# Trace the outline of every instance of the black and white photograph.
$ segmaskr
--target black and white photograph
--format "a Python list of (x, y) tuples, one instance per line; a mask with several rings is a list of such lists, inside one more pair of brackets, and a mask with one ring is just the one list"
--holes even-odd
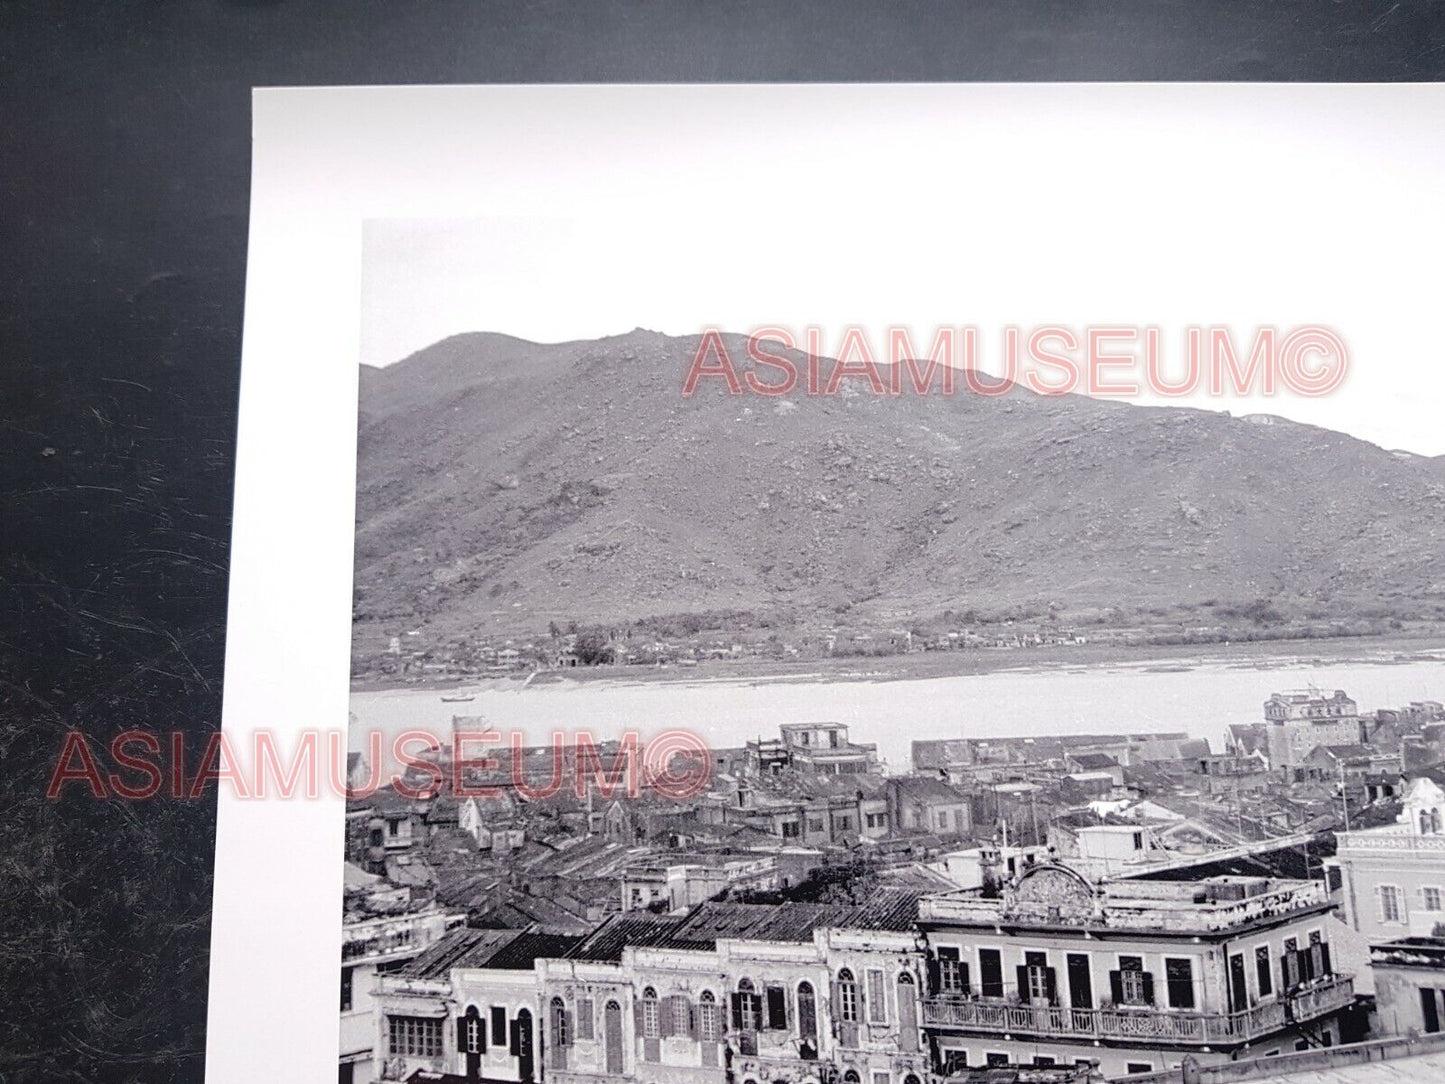
[(0, 16), (0, 758), (0, 1084), (223, 1084), (259, 1080), (411, 1084), (1381, 1084), (1445, 1075), (1445, 380), (1437, 318), (1445, 235), (1445, 17), (1433, 2), (924, 0), (703, 4), (672, 0), (373, 0), (62, 6), (13, 0)]
[[(359, 357), (339, 1061), (341, 1080), (795, 1084), (1130, 1080), (1313, 1079), (1356, 1056), (1438, 1067), (1445, 918), (1444, 515), (1436, 377), (1405, 368), (1401, 356), (1428, 335), (1417, 245), (1443, 231), (1433, 194), (1445, 157), (1401, 92), (1019, 88), (968, 93), (909, 87), (859, 100), (857, 88), (716, 88), (675, 109), (695, 124), (676, 144), (635, 147), (628, 175), (657, 175), (656, 206), (607, 203), (614, 177), (580, 168), (532, 182), (590, 188), (598, 207), (571, 217), (370, 218), (361, 224)], [(1366, 118), (1291, 138), (1288, 167), (1268, 176), (1239, 172), (1256, 139), (1237, 119), (1246, 98), (1263, 128), (1284, 114)], [(1134, 141), (1152, 160), (1070, 176), (984, 167), (1034, 154), (1074, 161)], [(635, 87), (612, 99), (602, 134), (661, 130), (656, 95)], [(678, 186), (677, 170), (707, 142), (727, 167)], [(740, 178), (744, 147), (769, 164), (785, 139), (797, 161)], [(895, 180), (894, 164), (933, 147), (931, 174)], [(1149, 242), (1148, 226), (1182, 204), (1194, 219)], [(565, 134), (575, 103), (559, 91), (542, 111)], [(1389, 169), (1393, 206), (1361, 203)], [(848, 170), (809, 169), (832, 143)], [(1366, 158), (1386, 126), (1397, 156)]]

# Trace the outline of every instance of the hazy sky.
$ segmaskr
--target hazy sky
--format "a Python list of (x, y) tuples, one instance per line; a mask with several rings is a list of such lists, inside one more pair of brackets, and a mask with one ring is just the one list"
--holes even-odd
[(1440, 303), (1445, 232), (1445, 94), (1439, 86), (1134, 86), (842, 88), (708, 88), (694, 101), (675, 101), (679, 88), (624, 88), (629, 94), (581, 99), (505, 155), (492, 146), (485, 168), (543, 193), (523, 215), (368, 221), (364, 240), (362, 361), (383, 366), (457, 331), (490, 330), (541, 341), (599, 337), (641, 326), (681, 336), (712, 325), (743, 332), (763, 324), (820, 325), (830, 346), (848, 325), (860, 325), (881, 346), (888, 325), (910, 325), (923, 340), (939, 325), (976, 324), (985, 368), (997, 360), (1004, 325), (1159, 325), (1166, 365), (1182, 356), (1187, 324), (1227, 324), (1246, 343), (1257, 325), (1328, 324), (1351, 348), (1351, 373), (1342, 390), (1314, 401), (1286, 393), (1251, 401), (1194, 398), (1189, 405), (1276, 413), (1425, 454), (1445, 454), (1445, 429), (1437, 420), (1445, 388), (1430, 320)]

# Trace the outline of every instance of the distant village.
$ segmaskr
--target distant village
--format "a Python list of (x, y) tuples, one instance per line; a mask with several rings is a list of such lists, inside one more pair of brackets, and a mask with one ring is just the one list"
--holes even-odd
[(415, 683), (513, 675), (591, 667), (694, 667), (702, 663), (732, 660), (801, 661), (834, 658), (860, 658), (961, 651), (1003, 651), (1086, 645), (1125, 647), (1199, 645), (1262, 640), (1329, 638), (1375, 635), (1389, 630), (1374, 622), (1332, 622), (1326, 625), (1259, 624), (1251, 620), (1192, 625), (1172, 623), (1076, 626), (1025, 620), (954, 624), (823, 625), (777, 629), (754, 625), (751, 615), (722, 615), (714, 622), (700, 624), (662, 619), (631, 625), (561, 626), (554, 622), (546, 634), (479, 635), (453, 640), (437, 640), (423, 627), (388, 636), (381, 651), (357, 651), (353, 663), (353, 677)]
[(431, 644), (420, 630), (390, 637), (384, 654), (358, 660), (353, 673), (421, 682), (430, 679), (459, 679), (596, 666), (619, 667), (692, 667), (701, 662), (744, 659), (787, 660), (858, 657), (987, 648), (1010, 649), (1087, 643), (1088, 636), (1072, 628), (964, 628), (926, 635), (902, 626), (873, 629), (826, 627), (813, 631), (790, 630), (787, 635), (760, 630), (721, 636), (716, 630), (679, 630), (670, 636), (642, 635), (636, 629), (601, 626), (580, 629), (571, 624), (565, 631), (556, 626), (546, 635), (507, 637), (478, 636), (462, 642)]
[[(460, 797), (438, 787), (414, 799), (388, 787), (348, 799), (342, 960), (340, 1081), (698, 1084), (1062, 1084), (1075, 1081), (1200, 1082), (1295, 1079), (1359, 1063), (1397, 1060), (1422, 1079), (1445, 1068), (1445, 707), (1433, 700), (1363, 711), (1344, 690), (1272, 693), (1257, 718), (1229, 725), (1223, 750), (1180, 732), (915, 740), (907, 772), (887, 774), (874, 746), (837, 722), (783, 721), (774, 735), (710, 752), (708, 789), (682, 801), (645, 781), (637, 797), (607, 797), (586, 784), (539, 797), (514, 781), (553, 772), (551, 748), (519, 751), (522, 762), (466, 770), (467, 781), (495, 786), (497, 797)], [(359, 789), (370, 768), (354, 753), (349, 768)], [(458, 714), (455, 728), (473, 730), (480, 720)]]

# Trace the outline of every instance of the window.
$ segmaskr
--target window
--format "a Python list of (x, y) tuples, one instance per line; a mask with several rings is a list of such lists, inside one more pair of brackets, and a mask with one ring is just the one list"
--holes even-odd
[(865, 813), (867, 827), (872, 828), (883, 828), (887, 826), (887, 813)]
[(721, 1036), (721, 1018), (715, 998), (711, 991), (705, 991), (700, 995), (698, 1024), (699, 1028), (699, 1037), (704, 1041), (717, 1042)]
[(1053, 987), (1051, 971), (1046, 965), (1046, 957), (1041, 953), (1026, 953), (1025, 977), (1026, 975), (1025, 992), (1030, 1001), (1041, 1000), (1052, 1001)]
[(734, 1027), (740, 1031), (759, 1031), (762, 1027), (762, 1010), (761, 997), (756, 991), (751, 980), (745, 978), (739, 981), (738, 990), (734, 996)]
[(576, 1018), (576, 1038), (580, 1040), (591, 1040), (595, 1039), (594, 1030), (594, 1013), (593, 1000), (589, 997), (579, 997), (577, 1001)]
[(1422, 894), (1423, 906), (1426, 911), (1437, 912), (1442, 909), (1441, 902), (1441, 889), (1436, 886), (1429, 886), (1422, 889)]
[(1266, 944), (1255, 948), (1255, 961), (1258, 991), (1260, 997), (1269, 996), (1272, 992), (1272, 975), (1269, 957), (1269, 948)]
[(783, 822), (781, 826), (781, 834), (783, 838), (797, 838), (800, 833), (798, 821)]
[(959, 948), (943, 947), (938, 950), (939, 982), (939, 990), (943, 993), (957, 993), (966, 992), (968, 985), (966, 967), (960, 960), (960, 952)]
[(998, 949), (979, 949), (981, 993), (983, 997), (1001, 998), (1005, 995), (1002, 973), (1001, 955)]
[(1154, 1068), (1152, 1063), (1136, 1062), (1128, 1062), (1126, 1065), (1126, 1074), (1130, 1075), (1146, 1073), (1152, 1073)]
[(440, 1057), (442, 1053), (442, 1028), (443, 1022), (441, 1018), (423, 1018), (403, 1016), (388, 1016), (388, 1052), (393, 1055), (420, 1057)]
[(944, 829), (948, 827), (948, 810), (941, 810), (936, 813), (937, 828)]
[(660, 1019), (659, 1008), (656, 991), (649, 987), (644, 989), (642, 1002), (643, 1022), (643, 1038), (660, 1038)]
[(669, 999), (669, 1009), (667, 1022), (669, 1035), (681, 1037), (691, 1037), (693, 1033), (693, 1006), (689, 998), (684, 994), (673, 994)]
[(1154, 1004), (1153, 976), (1144, 970), (1142, 956), (1119, 956), (1119, 971), (1110, 974), (1113, 998), (1116, 1004), (1145, 1006)]
[(1390, 923), (1400, 923), (1404, 921), (1400, 890), (1396, 885), (1381, 885), (1379, 889), (1381, 920)]
[(839, 972), (838, 985), (839, 1017), (842, 1022), (849, 1023), (857, 1023), (859, 1018), (858, 1007), (858, 991), (856, 982), (850, 970), (845, 969)]
[(814, 833), (821, 833), (824, 829), (824, 822), (822, 818), (813, 818), (809, 817), (807, 823), (808, 831)]
[(875, 1071), (872, 1075), (872, 1084), (890, 1084), (891, 1078), (888, 1072), (881, 1072)]
[(1033, 1061), (1033, 1066), (1044, 1068), (1056, 1066), (1056, 1060), (1054, 1057), (1042, 1055), (1035, 1055)]
[(353, 976), (354, 968), (344, 967), (341, 970), (340, 1011), (345, 1012), (351, 1010), (353, 1003)]
[(490, 1028), (495, 1042), (500, 1043), (503, 1036), (507, 1035), (507, 1015), (505, 1007), (493, 1005), (490, 1009)]
[(485, 1051), (485, 1044), (482, 1021), (475, 1007), (468, 1009), (460, 1022), (459, 1031), (459, 1052), (466, 1054), (479, 1054)]
[(1300, 967), (1297, 940), (1293, 938), (1287, 938), (1283, 944), (1284, 950), (1281, 963), (1282, 981), (1283, 992), (1288, 992), (1298, 985), (1301, 979)]
[(882, 1024), (887, 1022), (887, 1010), (883, 971), (870, 969), (866, 974), (867, 982), (867, 999), (868, 1019), (870, 1023)]
[(779, 985), (769, 985), (765, 987), (766, 1003), (766, 1025), (769, 1030), (787, 1030), (788, 1026), (787, 1015), (787, 1000), (785, 987)]
[(1195, 1000), (1191, 960), (1187, 958), (1165, 958), (1165, 973), (1169, 1006), (1173, 1008), (1192, 1009), (1195, 1005)]
[(1005, 1067), (1009, 1065), (1009, 1055), (1004, 1052), (988, 1052), (985, 1054), (987, 1067)]
[(813, 986), (806, 981), (799, 984), (797, 992), (798, 1018), (798, 1035), (804, 1039), (816, 1038), (817, 1028), (815, 995)]
[(550, 1012), (553, 1044), (557, 1049), (570, 1045), (571, 1039), (564, 1002), (560, 996), (552, 999)]

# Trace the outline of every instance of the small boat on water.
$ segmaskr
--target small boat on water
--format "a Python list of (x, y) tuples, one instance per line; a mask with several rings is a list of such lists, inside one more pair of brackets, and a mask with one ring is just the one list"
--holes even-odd
[(458, 693), (454, 694), (446, 694), (441, 696), (441, 701), (447, 703), (457, 703), (470, 702), (475, 699), (475, 695), (466, 693)]

